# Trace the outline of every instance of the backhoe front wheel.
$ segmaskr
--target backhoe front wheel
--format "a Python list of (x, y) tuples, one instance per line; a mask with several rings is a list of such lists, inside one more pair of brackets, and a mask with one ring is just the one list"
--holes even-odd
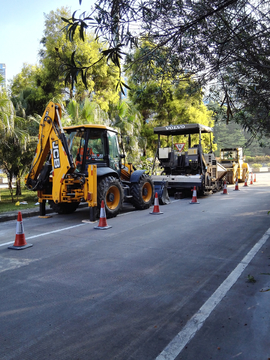
[(153, 194), (154, 188), (153, 183), (149, 176), (145, 174), (142, 174), (139, 180), (140, 181), (136, 183), (132, 183), (131, 187), (132, 201), (134, 207), (139, 210), (146, 209), (150, 207), (153, 201), (154, 193)]
[(112, 176), (108, 176), (103, 178), (98, 181), (97, 191), (97, 195), (98, 209), (100, 211), (102, 199), (104, 203), (106, 215), (107, 218), (111, 218), (118, 215), (122, 207), (124, 196), (122, 187), (120, 181), (116, 178)]

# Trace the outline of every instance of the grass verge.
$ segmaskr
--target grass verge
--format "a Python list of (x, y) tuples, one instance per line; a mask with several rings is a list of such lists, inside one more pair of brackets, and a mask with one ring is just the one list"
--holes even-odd
[[(35, 205), (38, 201), (37, 192), (34, 192), (22, 187), (22, 195), (17, 197), (18, 196), (14, 196), (14, 200), (13, 204), (12, 201), (9, 189), (0, 188), (0, 213), (4, 213), (9, 211), (27, 209), (36, 207), (37, 208), (39, 207)], [(15, 205), (18, 201), (22, 202), (24, 201), (28, 203), (26, 204)], [(14, 188), (14, 192), (15, 194), (15, 190)]]

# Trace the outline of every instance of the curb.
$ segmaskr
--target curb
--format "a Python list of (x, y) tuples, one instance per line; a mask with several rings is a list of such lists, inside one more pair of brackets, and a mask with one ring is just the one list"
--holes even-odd
[[(18, 212), (19, 210), (22, 214), (23, 218), (38, 216), (39, 216), (39, 206), (38, 208), (22, 209), (20, 208), (17, 210), (12, 211), (4, 213), (0, 213), (0, 223), (3, 222), (14, 220), (17, 220)], [(53, 211), (49, 206), (47, 207), (46, 208), (46, 214), (50, 214), (55, 213), (56, 215), (55, 211)], [(82, 208), (87, 207), (87, 204), (83, 203), (81, 203), (78, 208), (78, 209)]]
[[(23, 218), (38, 216), (39, 214), (39, 209), (35, 209), (18, 209), (18, 211), (14, 211), (9, 212), (1, 214), (0, 212), (0, 222), (4, 222), (14, 220), (16, 220), (18, 215), (18, 212), (19, 210), (22, 214)], [(49, 209), (46, 208), (46, 213), (48, 214), (53, 213), (53, 210)]]

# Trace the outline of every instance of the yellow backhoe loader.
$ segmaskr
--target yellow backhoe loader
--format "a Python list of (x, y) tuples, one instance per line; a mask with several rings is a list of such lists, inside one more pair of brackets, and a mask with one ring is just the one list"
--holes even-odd
[(46, 216), (46, 200), (57, 213), (73, 213), (81, 202), (87, 202), (90, 212), (90, 220), (94, 221), (99, 214), (102, 200), (104, 200), (107, 218), (116, 216), (120, 211), (125, 200), (132, 203), (136, 209), (144, 209), (149, 208), (153, 201), (154, 186), (151, 178), (142, 170), (136, 170), (132, 164), (125, 162), (125, 155), (120, 152), (117, 131), (104, 125), (78, 125), (63, 128), (61, 122), (61, 105), (50, 102), (47, 107), (40, 122), (37, 146), (34, 158), (29, 172), (25, 179), (25, 183), (28, 189), (38, 192), (38, 197), (40, 205), (40, 216)]

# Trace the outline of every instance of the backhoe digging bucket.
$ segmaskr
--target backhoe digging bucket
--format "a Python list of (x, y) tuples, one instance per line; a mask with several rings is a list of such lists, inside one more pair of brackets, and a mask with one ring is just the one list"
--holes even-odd
[(165, 205), (170, 203), (171, 202), (169, 197), (168, 190), (168, 181), (162, 180), (164, 181), (155, 181), (154, 185), (155, 191), (158, 195), (159, 203), (161, 205)]

